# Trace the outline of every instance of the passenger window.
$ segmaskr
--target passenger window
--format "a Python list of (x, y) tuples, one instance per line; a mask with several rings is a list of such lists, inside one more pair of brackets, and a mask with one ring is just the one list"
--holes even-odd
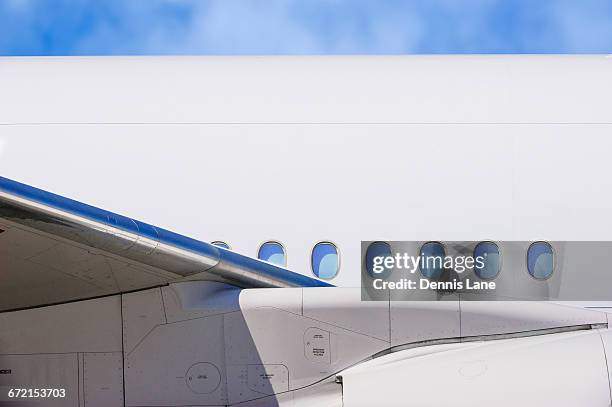
[(286, 255), (284, 246), (280, 243), (276, 241), (269, 241), (262, 244), (259, 249), (258, 254), (258, 259), (277, 265), (282, 267), (286, 267)]
[(211, 244), (215, 246), (230, 250), (231, 249), (229, 245), (226, 243), (222, 241), (213, 241)]
[(420, 263), (420, 267), (422, 275), (427, 278), (434, 279), (438, 278), (442, 275), (445, 253), (445, 249), (443, 244), (439, 242), (426, 242), (421, 248), (420, 254), (421, 258)]
[(542, 280), (549, 278), (552, 274), (554, 270), (554, 254), (551, 244), (541, 241), (532, 243), (529, 248), (527, 254), (527, 266), (529, 274), (535, 279)]
[[(381, 257), (383, 258), (391, 256), (391, 248), (388, 242), (377, 241), (371, 243), (367, 248), (365, 257), (366, 269), (369, 275), (373, 278), (379, 279), (384, 279), (388, 277), (391, 273), (392, 269), (385, 268), (383, 264), (378, 263), (376, 268), (379, 270), (375, 270), (374, 258)], [(382, 271), (380, 271), (380, 267), (382, 267)]]
[(319, 242), (314, 247), (312, 251), (311, 260), (312, 269), (315, 276), (326, 280), (334, 278), (339, 273), (339, 253), (337, 248), (333, 243), (327, 242)]
[(473, 257), (475, 261), (474, 270), (475, 274), (480, 278), (484, 280), (488, 280), (493, 279), (497, 276), (501, 269), (501, 257), (498, 245), (493, 242), (481, 242), (476, 245), (473, 253)]

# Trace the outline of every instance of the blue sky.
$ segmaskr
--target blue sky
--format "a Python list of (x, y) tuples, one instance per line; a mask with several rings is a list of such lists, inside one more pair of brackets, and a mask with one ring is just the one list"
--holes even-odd
[(465, 53), (612, 53), (612, 0), (370, 0), (88, 0), (0, 0), (0, 55), (103, 55), (192, 54), (230, 55), (243, 54), (364, 54)]

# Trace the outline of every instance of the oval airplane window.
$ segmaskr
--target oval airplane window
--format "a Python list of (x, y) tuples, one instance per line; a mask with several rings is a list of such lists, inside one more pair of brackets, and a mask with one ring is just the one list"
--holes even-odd
[(215, 246), (230, 250), (231, 249), (229, 245), (226, 243), (222, 241), (213, 241), (211, 244)]
[(445, 254), (445, 250), (444, 245), (439, 242), (427, 242), (421, 247), (420, 256), (420, 269), (423, 276), (427, 278), (431, 278), (435, 279), (440, 277), (442, 273)]
[(387, 278), (391, 273), (393, 269), (388, 269), (383, 265), (385, 257), (391, 256), (391, 248), (388, 242), (377, 241), (371, 243), (366, 250), (365, 261), (366, 270), (371, 277), (378, 279), (378, 278), (383, 279)]
[(539, 242), (535, 242), (530, 245), (527, 254), (527, 266), (529, 274), (535, 279), (542, 280), (549, 278), (552, 274), (554, 269), (554, 254), (551, 244), (541, 241)]
[(473, 257), (475, 261), (474, 266), (474, 271), (477, 276), (482, 279), (487, 280), (493, 279), (497, 276), (501, 269), (501, 257), (498, 245), (493, 242), (485, 242), (477, 243), (473, 253)]
[(280, 243), (276, 241), (269, 241), (263, 243), (260, 247), (258, 253), (258, 259), (277, 265), (282, 267), (286, 267), (286, 257), (285, 250), (284, 246)]
[(312, 269), (315, 276), (322, 279), (332, 279), (338, 274), (339, 268), (339, 253), (337, 248), (333, 243), (327, 242), (319, 242), (314, 247), (312, 251), (311, 260)]

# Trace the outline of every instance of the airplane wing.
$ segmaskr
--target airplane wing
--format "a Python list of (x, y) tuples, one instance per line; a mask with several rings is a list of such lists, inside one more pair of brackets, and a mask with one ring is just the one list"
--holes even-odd
[(283, 268), (123, 216), (100, 209), (14, 181), (0, 177), (0, 312), (10, 310), (52, 304), (125, 292), (162, 285), (178, 280), (209, 280), (223, 282), (246, 288), (332, 286), (325, 282), (296, 273)]

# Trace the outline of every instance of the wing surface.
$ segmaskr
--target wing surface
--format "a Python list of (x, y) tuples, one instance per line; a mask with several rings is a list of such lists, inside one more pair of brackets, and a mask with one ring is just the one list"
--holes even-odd
[(331, 286), (326, 283), (262, 261), (123, 216), (88, 205), (5, 178), (0, 177), (0, 311), (57, 303), (147, 288), (185, 279), (219, 281), (246, 288)]

